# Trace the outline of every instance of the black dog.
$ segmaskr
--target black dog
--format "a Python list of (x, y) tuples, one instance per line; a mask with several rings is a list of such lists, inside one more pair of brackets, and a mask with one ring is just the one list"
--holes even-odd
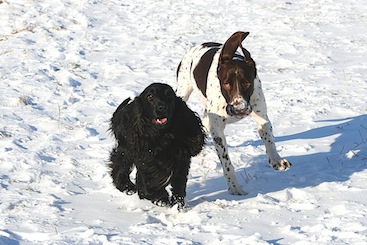
[[(138, 192), (140, 199), (147, 199), (160, 206), (173, 205), (178, 204), (179, 209), (183, 208), (186, 194), (186, 186), (191, 157), (197, 155), (202, 149), (205, 142), (205, 134), (199, 117), (187, 107), (186, 103), (176, 96), (173, 90), (169, 85), (154, 82), (130, 103), (130, 97), (121, 103), (113, 115), (110, 128), (117, 141), (117, 146), (110, 153), (110, 165), (113, 182), (117, 189), (130, 195)], [(130, 175), (135, 165), (137, 170), (135, 184), (131, 181)], [(166, 187), (171, 184), (171, 195), (167, 192)]]

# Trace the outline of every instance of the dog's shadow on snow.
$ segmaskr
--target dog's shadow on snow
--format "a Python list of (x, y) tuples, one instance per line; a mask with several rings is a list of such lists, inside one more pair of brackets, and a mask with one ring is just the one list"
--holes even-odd
[[(343, 119), (316, 121), (320, 126), (306, 131), (290, 135), (276, 137), (276, 142), (287, 142), (287, 145), (292, 145), (292, 141), (296, 141), (300, 151), (296, 156), (283, 156), (293, 164), (292, 168), (288, 171), (284, 172), (278, 172), (269, 167), (267, 163), (267, 158), (265, 154), (252, 159), (252, 165), (249, 167), (236, 169), (236, 174), (239, 181), (243, 188), (248, 194), (245, 196), (240, 196), (230, 195), (226, 189), (226, 184), (223, 176), (219, 176), (215, 178), (208, 178), (201, 185), (195, 184), (188, 184), (187, 193), (188, 204), (193, 206), (206, 201), (214, 201), (218, 199), (231, 200), (240, 200), (255, 197), (259, 194), (264, 194), (279, 191), (288, 188), (298, 188), (313, 187), (326, 182), (341, 182), (349, 180), (350, 176), (367, 168), (367, 115), (362, 115)], [(334, 137), (334, 143), (325, 146), (326, 152), (314, 152), (312, 143), (318, 140), (328, 142), (327, 137)], [(259, 145), (263, 143), (260, 140), (251, 142), (251, 145)], [(297, 150), (297, 146), (293, 147)]]

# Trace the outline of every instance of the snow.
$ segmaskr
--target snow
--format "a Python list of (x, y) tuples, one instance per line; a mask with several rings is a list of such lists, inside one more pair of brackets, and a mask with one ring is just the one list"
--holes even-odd
[[(363, 0), (350, 1), (306, 0), (295, 1), (253, 0), (239, 1), (149, 0), (82, 0), (78, 1), (34, 0), (1, 0), (0, 5), (0, 208), (0, 244), (298, 244), (367, 244), (367, 238), (367, 35), (367, 6)], [(240, 182), (248, 196), (228, 195), (219, 162), (210, 138), (202, 153), (192, 159), (186, 199), (188, 207), (184, 212), (156, 206), (135, 196), (127, 196), (114, 188), (106, 166), (114, 141), (108, 131), (110, 117), (118, 105), (127, 97), (134, 97), (152, 82), (164, 82), (176, 88), (175, 74), (177, 65), (185, 52), (194, 44), (210, 41), (223, 42), (234, 32), (239, 30), (251, 32), (243, 43), (255, 59), (263, 86), (280, 154), (294, 164), (288, 172), (276, 172), (268, 166), (264, 148), (253, 121), (249, 118), (226, 128), (230, 155)], [(201, 115), (204, 110), (197, 97), (193, 96), (187, 104)]]

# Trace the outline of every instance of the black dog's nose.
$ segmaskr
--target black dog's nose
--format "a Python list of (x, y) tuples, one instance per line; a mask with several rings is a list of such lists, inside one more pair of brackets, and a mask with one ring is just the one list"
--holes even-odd
[(164, 104), (162, 104), (158, 105), (158, 108), (157, 108), (159, 112), (165, 111), (167, 108), (168, 107)]

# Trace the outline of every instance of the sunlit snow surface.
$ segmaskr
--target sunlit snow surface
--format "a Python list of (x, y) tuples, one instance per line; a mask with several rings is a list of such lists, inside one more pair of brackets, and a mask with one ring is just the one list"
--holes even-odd
[[(0, 8), (0, 244), (314, 244), (365, 244), (367, 240), (367, 10), (365, 1), (274, 1), (231, 1), (105, 0), (58, 1), (54, 0), (1, 0)], [(280, 154), (294, 164), (290, 171), (277, 173), (268, 166), (264, 147), (257, 133), (256, 126), (250, 118), (226, 128), (229, 151), (238, 178), (248, 196), (233, 196), (228, 194), (220, 165), (210, 138), (206, 147), (192, 162), (187, 189), (187, 208), (184, 212), (158, 207), (135, 196), (128, 196), (113, 188), (106, 164), (114, 141), (108, 130), (110, 117), (119, 104), (127, 97), (134, 97), (152, 82), (164, 82), (176, 88), (176, 68), (183, 55), (192, 45), (208, 41), (223, 42), (235, 31), (250, 31), (249, 35), (243, 43), (255, 60), (262, 83)], [(203, 108), (196, 96), (192, 96), (187, 104), (202, 116)]]

